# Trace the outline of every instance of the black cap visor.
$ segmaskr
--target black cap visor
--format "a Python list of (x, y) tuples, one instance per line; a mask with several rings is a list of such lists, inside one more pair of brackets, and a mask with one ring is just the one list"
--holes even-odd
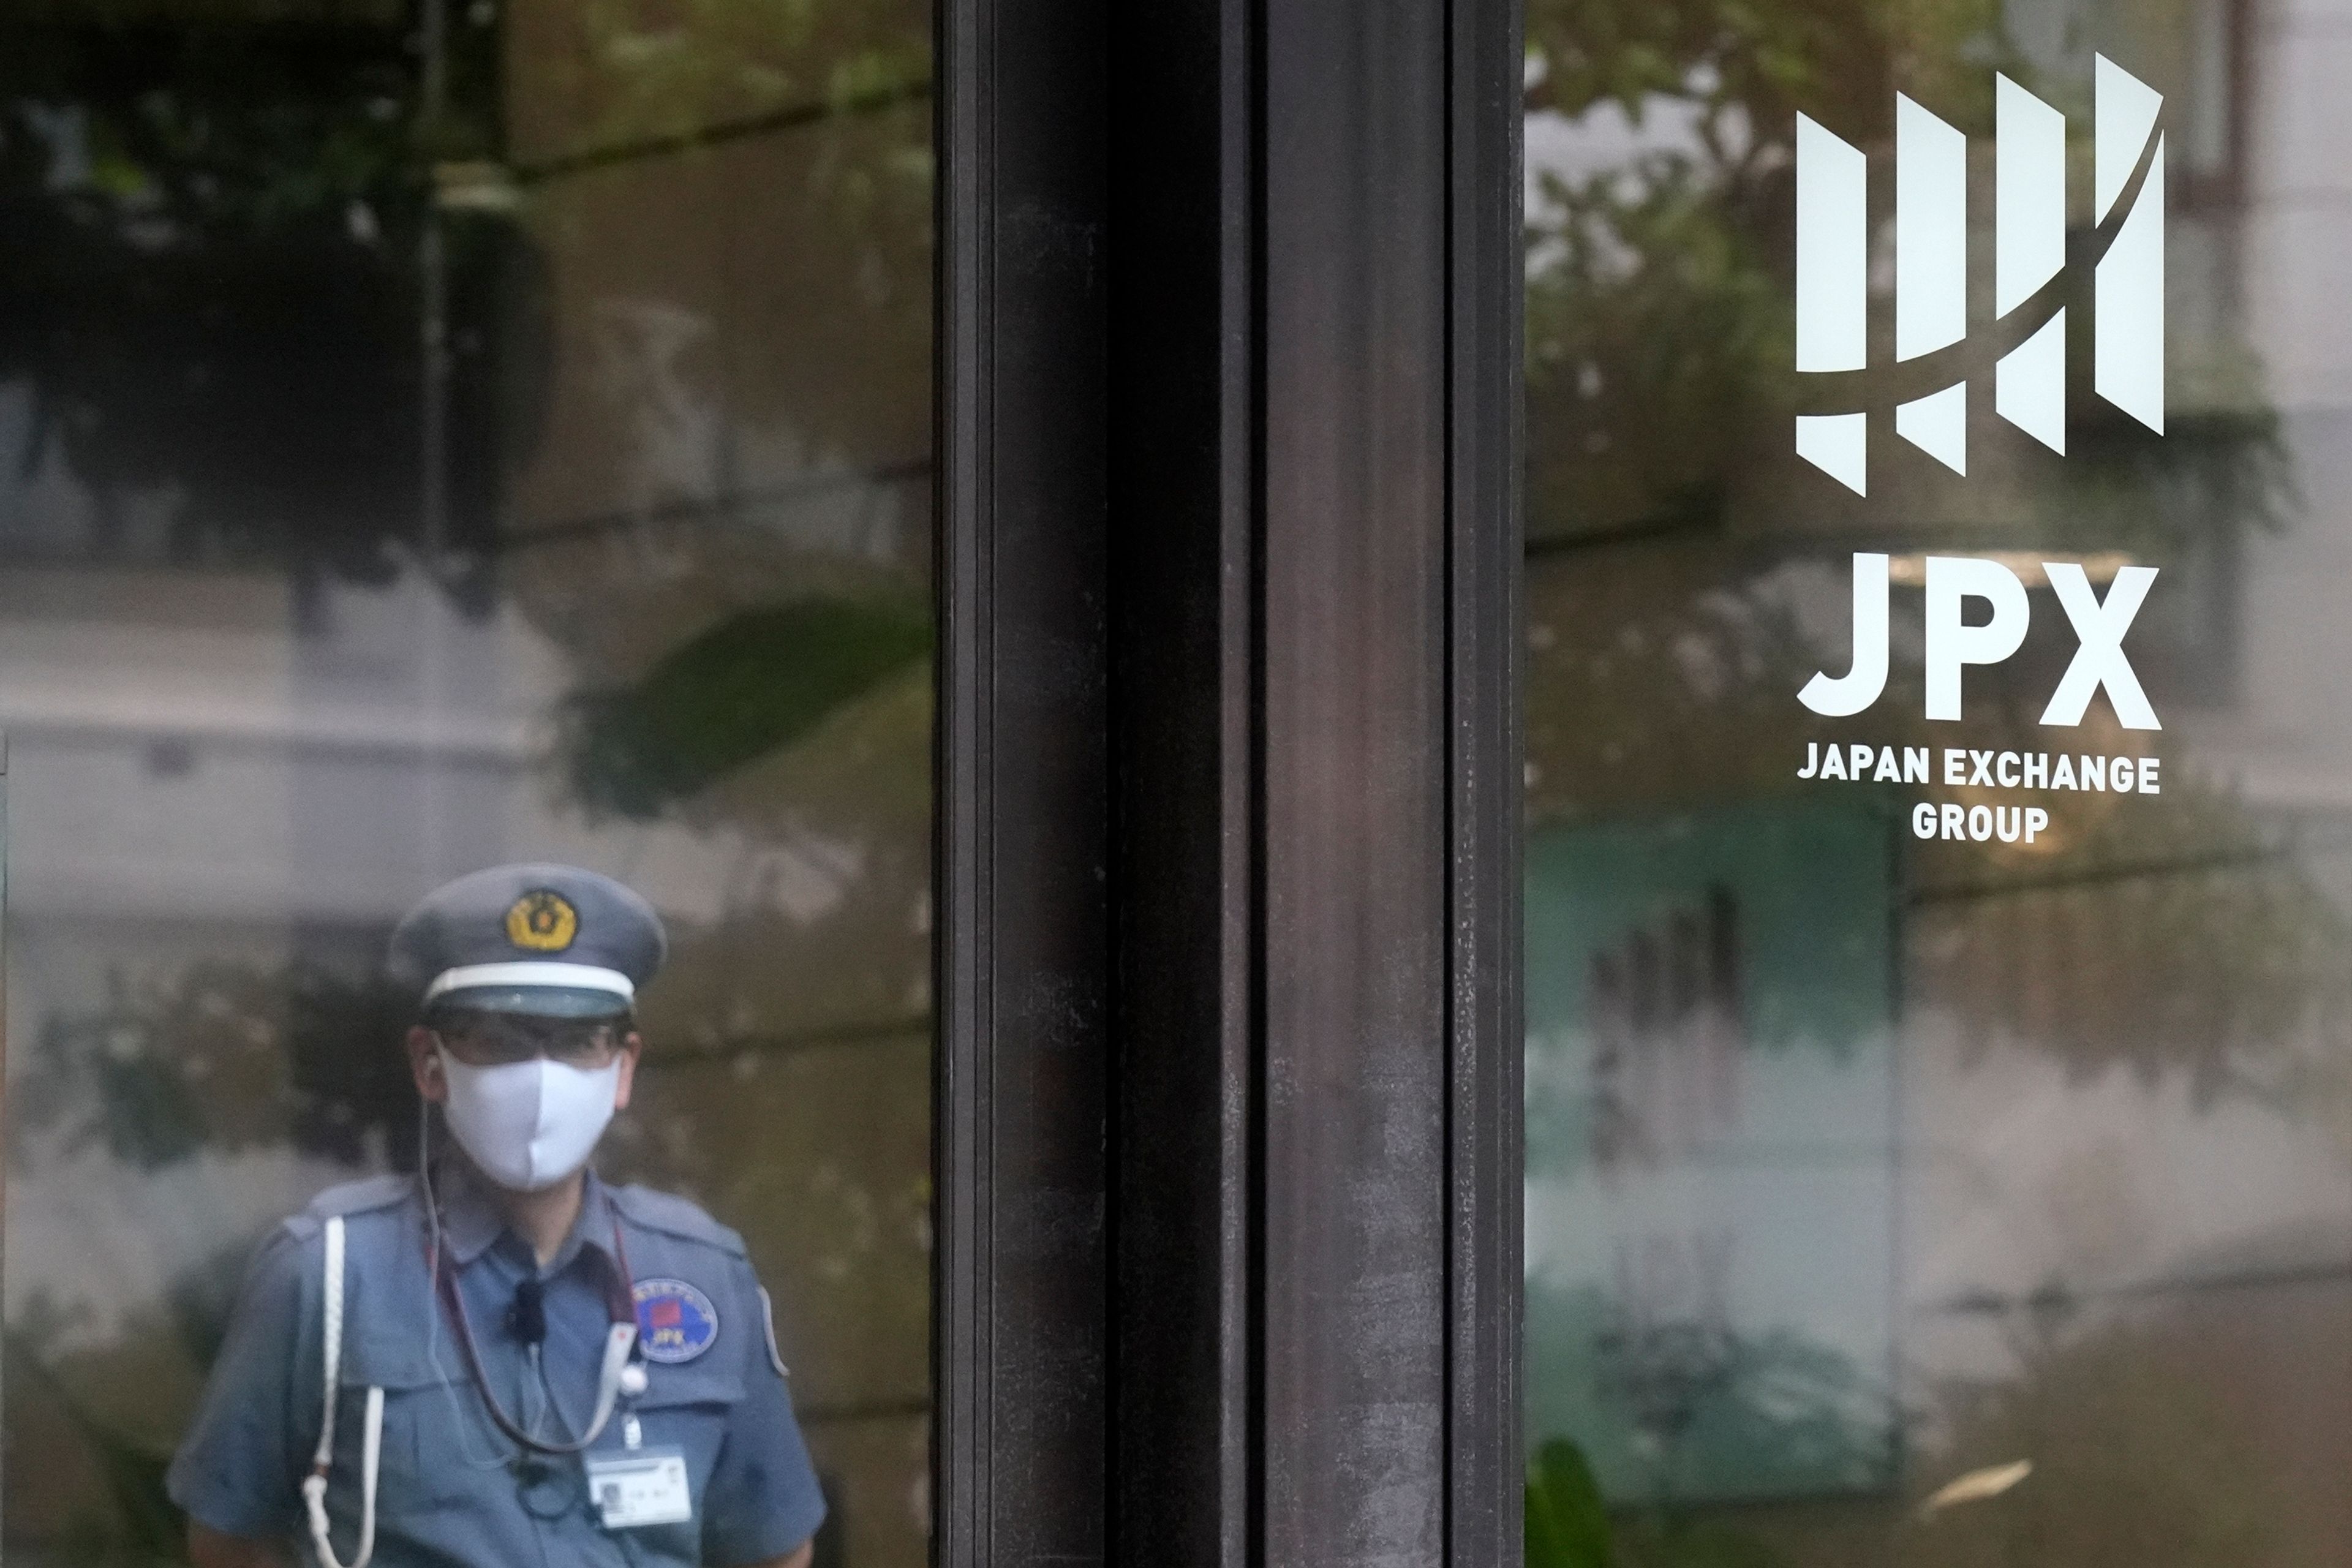
[(489, 985), (452, 989), (435, 996), (427, 1009), (428, 1016), (446, 1010), (467, 1010), (565, 1019), (600, 1019), (624, 1017), (632, 1012), (631, 1001), (610, 990), (584, 987)]

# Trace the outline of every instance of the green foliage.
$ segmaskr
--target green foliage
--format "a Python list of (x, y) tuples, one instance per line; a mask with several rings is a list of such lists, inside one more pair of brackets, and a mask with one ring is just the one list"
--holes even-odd
[(1541, 1444), (1530, 1464), (1525, 1489), (1525, 1538), (1527, 1568), (1612, 1568), (1611, 1524), (1596, 1479), (1576, 1444), (1558, 1438)]
[(591, 810), (639, 818), (654, 816), (755, 759), (792, 746), (829, 717), (930, 651), (930, 620), (920, 605), (814, 598), (732, 616), (662, 658), (634, 687), (575, 694), (567, 703), (563, 749), (572, 795)]
[(1524, 1492), (1526, 1568), (1783, 1568), (1785, 1559), (1758, 1536), (1727, 1522), (1662, 1512), (1614, 1524), (1589, 1464), (1574, 1442), (1555, 1438), (1541, 1445), (1529, 1464)]
[[(2000, 10), (1994, 0), (1529, 0), (1527, 19), (1528, 51), (1538, 74), (1528, 93), (1528, 107), (1575, 116), (1605, 100), (1638, 116), (1654, 96), (1700, 102), (1719, 123), (1736, 110), (1767, 136), (1789, 136), (1795, 113), (1830, 106), (1890, 117), (1895, 70), (1941, 70), (1944, 82), (1957, 87), (1986, 64)], [(1979, 89), (1989, 105), (1990, 85)]]
[(21, 1165), (96, 1146), (135, 1170), (160, 1171), (207, 1149), (232, 1151), (282, 1145), (355, 1165), (387, 1155), (404, 1161), (413, 1143), (415, 1101), (399, 1040), (414, 1011), (414, 995), (380, 979), (352, 980), (310, 963), (265, 972), (231, 960), (199, 963), (169, 977), (131, 982), (110, 975), (105, 1002), (88, 1010), (62, 1012), (45, 1018), (9, 1103), (9, 1158)]
[(114, 1431), (85, 1407), (68, 1383), (48, 1366), (32, 1335), (12, 1330), (4, 1337), (9, 1377), (24, 1377), (38, 1402), (58, 1414), (77, 1439), (85, 1446), (110, 1508), (85, 1510), (68, 1527), (69, 1561), (91, 1568), (159, 1568), (185, 1562), (186, 1528), (183, 1513), (170, 1500), (165, 1485), (170, 1456), (160, 1455)]
[[(2297, 1441), (2273, 1395), (2301, 1374), (2279, 1370), (2280, 1326), (2260, 1316), (2177, 1310), (2147, 1315), (2068, 1314), (2061, 1302), (2043, 1301), (2033, 1321), (2010, 1320), (2017, 1374), (1989, 1385), (1960, 1379), (1939, 1391), (1941, 1441), (1921, 1459), (1922, 1474), (1941, 1479), (2030, 1456), (2033, 1475), (2011, 1494), (1940, 1511), (1905, 1532), (1900, 1559), (1911, 1568), (1973, 1568), (1988, 1563), (2034, 1562), (2093, 1568), (2243, 1568), (2243, 1564), (2332, 1563), (2341, 1547), (2337, 1513), (2314, 1520), (2279, 1454)], [(2314, 1315), (2303, 1342), (2341, 1344), (2340, 1319)]]
[(1635, 180), (1608, 173), (1574, 184), (1545, 176), (1551, 214), (1530, 237), (1531, 268), (1526, 303), (1529, 351), (1526, 379), (1529, 447), (1530, 537), (1539, 540), (1630, 531), (1712, 529), (1721, 522), (1726, 478), (1750, 437), (1758, 406), (1772, 402), (1773, 374), (1790, 352), (1781, 284), (1753, 236), (1724, 221), (1714, 183), (1687, 158), (1652, 160)]
[(569, 18), (580, 47), (549, 56), (548, 68), (563, 75), (559, 88), (592, 102), (593, 142), (603, 145), (694, 131), (766, 110), (814, 104), (845, 106), (895, 91), (919, 93), (929, 89), (931, 17), (928, 5), (877, 0), (687, 0), (653, 6), (641, 0), (585, 0)]
[[(91, 493), (96, 517), (85, 539), (43, 541), (69, 555), (111, 560), (270, 563), (378, 582), (393, 572), (396, 547), (418, 542), (423, 529), (419, 248), (427, 204), (422, 161), (418, 73), (404, 17), (363, 12), (329, 21), (171, 26), (55, 8), (45, 19), (0, 22), (0, 378), (24, 382), (33, 404), (24, 447), (0, 457), (27, 472), (57, 460)], [(450, 224), (446, 337), (452, 352), (446, 541), (479, 546), (489, 537), (496, 496), (499, 375), (535, 356), (529, 314), (505, 308), (533, 264), (512, 225), (475, 215)], [(476, 79), (490, 36), (468, 26), (453, 46), (459, 79)], [(452, 145), (478, 146), (485, 129), (457, 117), (433, 134)]]
[[(929, 306), (929, 6), (910, 0), (755, 0), (449, 7), (445, 94), (429, 102), (410, 4), (330, 4), (325, 0), (41, 0), (0, 21), (0, 381), (22, 382), (33, 403), (24, 446), (0, 457), (26, 473), (58, 462), (90, 493), (93, 520), (76, 537), (45, 534), (38, 545), (75, 559), (236, 564), (382, 583), (425, 545), (452, 558), (445, 575), (471, 608), (488, 603), (487, 560), (502, 543), (511, 473), (541, 439), (553, 356), (550, 221), (562, 222), (577, 184), (532, 184), (534, 158), (614, 153), (648, 174), (675, 174), (697, 137), (728, 135), (782, 113), (821, 147), (791, 214), (794, 269), (777, 288), (791, 309), (822, 316), (889, 367), (926, 363)], [(855, 439), (873, 408), (830, 377), (750, 354), (733, 363), (726, 392), (741, 426), (807, 434), (821, 448)], [(441, 212), (442, 471), (426, 475), (425, 255), (437, 166), (482, 168), (514, 207)], [(715, 213), (691, 239), (706, 244), (732, 226)], [(803, 165), (769, 160), (744, 173), (766, 180)]]
[(1529, 111), (1570, 118), (1612, 110), (1638, 126), (1673, 125), (1659, 146), (1622, 166), (1571, 182), (1547, 174), (1528, 235), (1527, 392), (1530, 457), (1528, 532), (1534, 541), (1633, 531), (1713, 531), (1757, 450), (1778, 451), (1785, 426), (1791, 346), (1792, 149), (1796, 114), (1808, 110), (1863, 137), (1884, 132), (1898, 84), (1964, 122), (1989, 118), (1991, 59), (1999, 56), (1998, 8), (1988, 0), (1956, 5), (1911, 0), (1537, 0), (1528, 7)]

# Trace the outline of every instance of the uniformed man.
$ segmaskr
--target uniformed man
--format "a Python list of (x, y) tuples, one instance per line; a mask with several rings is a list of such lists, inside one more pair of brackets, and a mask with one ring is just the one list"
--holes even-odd
[(425, 1176), (391, 1175), (332, 1189), (274, 1233), (253, 1267), (199, 1413), (168, 1475), (171, 1496), (189, 1514), (191, 1559), (201, 1568), (316, 1559), (334, 1568), (554, 1565), (805, 1564), (824, 1507), (794, 1417), (767, 1300), (737, 1235), (679, 1197), (599, 1182), (588, 1160), (615, 1110), (627, 1106), (642, 1047), (632, 1001), (666, 951), (659, 918), (641, 898), (608, 878), (567, 867), (526, 864), (481, 871), (444, 887), (406, 917), (392, 938), (393, 971), (420, 986), (420, 1017), (405, 1042), (416, 1087), (456, 1145), (424, 1157)]

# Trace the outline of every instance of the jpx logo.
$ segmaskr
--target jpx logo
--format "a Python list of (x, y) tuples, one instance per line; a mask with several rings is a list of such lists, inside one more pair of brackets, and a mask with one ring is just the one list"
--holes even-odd
[[(1976, 557), (1925, 557), (1922, 647), (1926, 720), (1951, 721), (1962, 719), (1962, 667), (1998, 665), (2016, 652), (2026, 637), (2032, 611), (2027, 589), (2017, 574), (2000, 562)], [(2093, 697), (2104, 688), (2122, 728), (2154, 731), (2162, 728), (2123, 649), (2124, 638), (2158, 574), (2156, 568), (2127, 564), (2117, 570), (2104, 600), (2078, 562), (2044, 562), (2040, 567), (2075, 635), (2077, 649), (2038, 720), (2043, 726), (2079, 726)], [(1890, 560), (1885, 553), (1855, 552), (1852, 559), (1852, 667), (1843, 678), (1818, 671), (1798, 693), (1802, 705), (1823, 717), (1850, 717), (1869, 709), (1884, 692), (1889, 670)], [(1969, 600), (1979, 601), (1984, 618), (1971, 622)]]
[[(1994, 316), (2018, 342), (1995, 363), (1992, 389), (1997, 415), (2057, 452), (2065, 452), (2065, 311), (2054, 286), (2065, 266), (2066, 128), (2063, 115), (2003, 75), (1996, 79)], [(2161, 435), (2164, 422), (2164, 138), (2157, 129), (2161, 96), (2104, 57), (2096, 58), (2094, 88), (2094, 212), (2107, 242), (2094, 274), (2094, 386), (2100, 396)], [(1895, 100), (1895, 359), (1902, 363), (1938, 353), (1967, 338), (1967, 136), (1901, 93)], [(1849, 373), (1867, 369), (1867, 280), (1869, 266), (1865, 153), (1801, 113), (1797, 123), (1796, 370), (1805, 374)], [(1896, 435), (1960, 474), (1966, 474), (1969, 383), (1958, 365), (1945, 384), (1895, 407)], [(1797, 453), (1859, 494), (1866, 494), (1868, 411), (1798, 416)]]

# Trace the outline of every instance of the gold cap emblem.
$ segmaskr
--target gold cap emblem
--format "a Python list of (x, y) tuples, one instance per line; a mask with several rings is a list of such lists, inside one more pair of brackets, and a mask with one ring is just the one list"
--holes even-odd
[(509, 909), (503, 924), (510, 942), (518, 948), (539, 952), (558, 952), (571, 946), (578, 931), (578, 915), (571, 903), (555, 891), (541, 889), (525, 893)]

